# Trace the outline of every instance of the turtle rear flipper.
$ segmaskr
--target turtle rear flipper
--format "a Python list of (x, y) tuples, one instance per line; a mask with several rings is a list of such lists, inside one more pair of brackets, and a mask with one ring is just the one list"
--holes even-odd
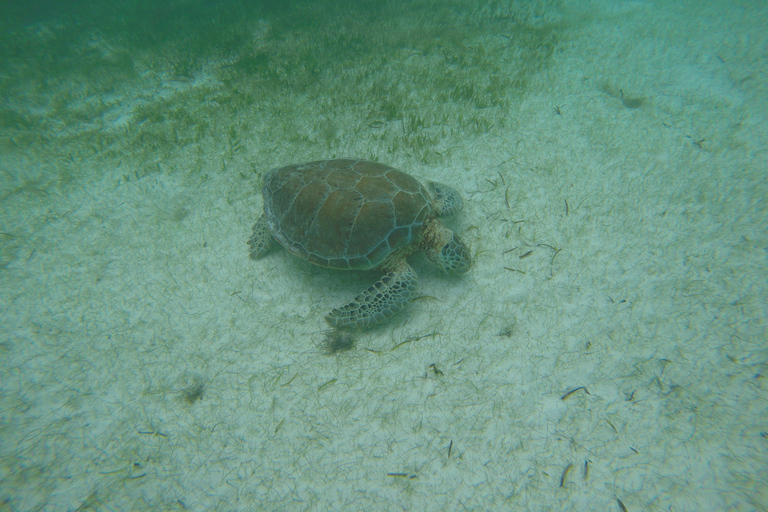
[(254, 225), (252, 229), (252, 234), (247, 243), (250, 248), (250, 257), (256, 259), (265, 254), (270, 248), (274, 239), (267, 225), (265, 217), (262, 215)]
[(414, 296), (417, 290), (418, 278), (417, 274), (407, 263), (403, 263), (399, 268), (390, 272), (355, 298), (352, 302), (340, 308), (332, 310), (325, 318), (334, 327), (341, 328), (354, 326), (361, 329), (366, 329), (394, 315), (406, 306)]

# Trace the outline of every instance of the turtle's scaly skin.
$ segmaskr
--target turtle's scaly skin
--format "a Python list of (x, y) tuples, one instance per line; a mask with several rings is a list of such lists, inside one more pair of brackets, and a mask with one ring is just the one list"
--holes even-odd
[(385, 276), (346, 305), (332, 311), (325, 318), (334, 326), (367, 328), (401, 310), (415, 295), (418, 277), (406, 260), (407, 256), (418, 251), (426, 251), (428, 256), (448, 272), (465, 272), (470, 267), (470, 252), (458, 237), (440, 223), (435, 217), (452, 215), (461, 210), (462, 201), (455, 189), (430, 181), (426, 187), (414, 178), (387, 165), (362, 160), (338, 159), (304, 163), (274, 169), (265, 174), (263, 187), (264, 215), (255, 223), (249, 243), (252, 257), (259, 257), (267, 251), (272, 237), (294, 254), (314, 264), (332, 268), (358, 270), (378, 268), (386, 272)]

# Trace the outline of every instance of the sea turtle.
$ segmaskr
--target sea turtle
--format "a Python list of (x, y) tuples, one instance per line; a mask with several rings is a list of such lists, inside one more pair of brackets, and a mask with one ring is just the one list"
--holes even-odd
[(399, 312), (416, 294), (418, 276), (406, 260), (407, 256), (423, 250), (430, 259), (448, 273), (465, 273), (471, 265), (470, 251), (458, 237), (436, 218), (455, 215), (464, 205), (459, 193), (452, 188), (435, 182), (421, 183), (413, 177), (387, 165), (370, 161), (351, 159), (333, 159), (296, 164), (270, 170), (263, 178), (263, 214), (255, 224), (249, 242), (251, 258), (257, 258), (266, 253), (274, 239), (293, 254), (314, 264), (330, 268), (356, 270), (378, 269), (385, 273), (381, 279), (356, 297), (348, 304), (332, 311), (324, 318), (335, 328), (355, 327), (366, 329)]

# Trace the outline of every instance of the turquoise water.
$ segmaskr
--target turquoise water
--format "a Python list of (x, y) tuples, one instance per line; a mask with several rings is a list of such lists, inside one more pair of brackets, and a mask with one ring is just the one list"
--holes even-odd
[[(3, 8), (0, 36), (0, 444), (0, 510), (629, 510), (767, 510), (765, 397), (768, 224), (766, 61), (768, 10), (762, 3), (597, 1), (232, 2), (17, 3)], [(246, 242), (262, 210), (261, 175), (278, 165), (338, 157), (375, 160), (458, 189), (466, 207), (449, 225), (472, 250), (473, 268), (463, 276), (446, 276), (420, 254), (409, 259), (419, 276), (419, 297), (398, 316), (372, 330), (336, 336), (322, 318), (379, 278), (377, 271), (354, 273), (319, 268), (277, 249), (259, 260), (249, 260)]]

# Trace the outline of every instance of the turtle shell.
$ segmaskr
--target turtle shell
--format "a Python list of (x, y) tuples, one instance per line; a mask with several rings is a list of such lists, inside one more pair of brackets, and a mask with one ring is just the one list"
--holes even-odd
[(276, 240), (292, 253), (314, 264), (332, 268), (361, 270), (377, 267), (391, 252), (419, 239), (425, 221), (432, 211), (431, 196), (418, 180), (390, 166), (370, 161), (347, 159), (337, 159), (297, 164), (271, 170), (263, 178), (264, 217), (269, 228)]

